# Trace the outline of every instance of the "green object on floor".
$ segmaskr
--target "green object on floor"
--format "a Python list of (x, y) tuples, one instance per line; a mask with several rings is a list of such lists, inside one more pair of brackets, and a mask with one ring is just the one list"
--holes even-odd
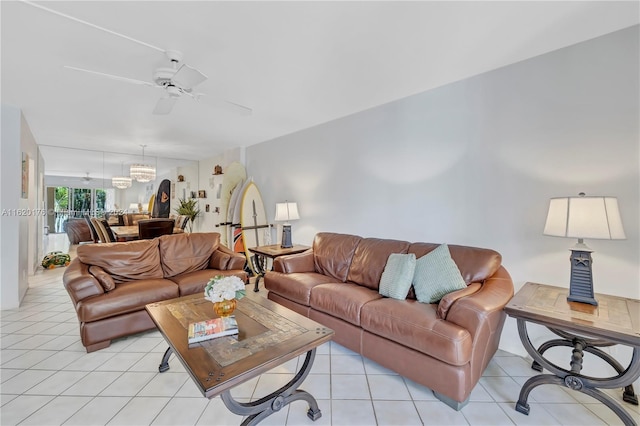
[(44, 268), (51, 269), (55, 268), (57, 266), (65, 266), (69, 265), (70, 261), (70, 255), (66, 253), (59, 251), (53, 251), (55, 252), (50, 252), (45, 255), (42, 262), (42, 265)]

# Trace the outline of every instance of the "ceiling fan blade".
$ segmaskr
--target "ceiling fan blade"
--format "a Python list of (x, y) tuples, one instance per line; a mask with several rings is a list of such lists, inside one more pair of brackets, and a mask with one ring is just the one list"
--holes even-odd
[(69, 69), (92, 74), (120, 81), (136, 84), (150, 86), (155, 87), (156, 85), (150, 82), (123, 77), (104, 73), (85, 69), (80, 68), (71, 66), (65, 66), (64, 67)]
[(198, 70), (183, 63), (176, 72), (171, 79), (173, 83), (185, 89), (190, 89), (195, 86), (205, 81), (208, 77), (202, 73)]
[(169, 113), (172, 109), (175, 103), (178, 98), (176, 97), (164, 97), (159, 99), (153, 111), (153, 114), (158, 115), (164, 115)]
[(229, 106), (237, 111), (239, 114), (249, 116), (247, 115), (251, 115), (253, 111), (252, 108), (242, 105), (229, 101), (222, 101), (224, 102)]
[(225, 100), (216, 99), (211, 97), (204, 93), (190, 94), (195, 100), (199, 102), (202, 100), (207, 104), (218, 108), (231, 109), (239, 114), (244, 116), (248, 116), (252, 114), (253, 110), (252, 108), (233, 102)]

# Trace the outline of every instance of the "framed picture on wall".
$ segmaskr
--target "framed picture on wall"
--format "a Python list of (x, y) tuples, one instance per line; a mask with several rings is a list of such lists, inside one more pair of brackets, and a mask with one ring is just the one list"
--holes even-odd
[(199, 190), (198, 193), (198, 198), (206, 198), (206, 191), (204, 190)]

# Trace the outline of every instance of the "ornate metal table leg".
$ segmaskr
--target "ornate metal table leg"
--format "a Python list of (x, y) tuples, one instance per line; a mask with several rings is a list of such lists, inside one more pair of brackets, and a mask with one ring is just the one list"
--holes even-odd
[(305, 391), (298, 388), (310, 372), (315, 356), (316, 349), (307, 352), (303, 365), (294, 378), (288, 383), (274, 392), (258, 400), (247, 403), (241, 403), (232, 398), (230, 391), (226, 391), (221, 394), (221, 398), (225, 405), (231, 412), (248, 417), (243, 421), (242, 425), (256, 425), (265, 418), (281, 409), (292, 402), (299, 400), (303, 400), (307, 401), (309, 408), (307, 412), (307, 416), (314, 421), (321, 417), (321, 412), (315, 399), (312, 395)]
[[(586, 344), (583, 351), (597, 356), (614, 368), (619, 375), (624, 374), (624, 368), (615, 358), (598, 348), (612, 346), (615, 344), (599, 339), (582, 339)], [(551, 331), (565, 339), (556, 339), (548, 341), (539, 346), (537, 352), (542, 356), (549, 348), (560, 346), (573, 347), (575, 338), (570, 334), (554, 328), (548, 328)], [(623, 397), (623, 401), (634, 405), (638, 405), (638, 398), (634, 391), (633, 385), (631, 384), (624, 387)], [(543, 368), (535, 359), (532, 363), (532, 369), (542, 372)]]
[(252, 258), (252, 262), (257, 275), (254, 287), (254, 292), (259, 292), (259, 283), (261, 278), (264, 277), (266, 260), (262, 255), (254, 254)]
[[(614, 359), (597, 348), (593, 348), (593, 344), (609, 346), (611, 342), (574, 336), (567, 333), (551, 329), (555, 333), (568, 340), (556, 340), (541, 346), (537, 351), (533, 346), (528, 336), (525, 320), (518, 318), (517, 322), (519, 335), (524, 347), (538, 365), (551, 372), (553, 374), (543, 374), (532, 377), (522, 387), (516, 407), (517, 411), (526, 414), (530, 413), (527, 401), (529, 393), (536, 387), (543, 384), (559, 384), (588, 395), (600, 401), (609, 408), (622, 420), (625, 425), (636, 425), (634, 420), (618, 402), (598, 388), (614, 388), (623, 387), (628, 388), (640, 375), (640, 346), (634, 346), (632, 357), (628, 367), (623, 370), (622, 366)], [(615, 368), (618, 374), (608, 378), (597, 378), (579, 374), (582, 368), (583, 352), (591, 353), (603, 359)], [(573, 347), (571, 362), (571, 370), (564, 369), (552, 363), (542, 356), (544, 351), (553, 346), (562, 346)]]
[(168, 347), (164, 354), (161, 362), (158, 369), (160, 373), (167, 371), (170, 367), (168, 362), (170, 357), (174, 350), (170, 347)]

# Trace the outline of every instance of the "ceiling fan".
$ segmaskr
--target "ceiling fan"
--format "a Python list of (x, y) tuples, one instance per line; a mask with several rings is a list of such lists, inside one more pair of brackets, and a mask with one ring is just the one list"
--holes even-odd
[(79, 181), (85, 185), (89, 185), (91, 183), (90, 182), (94, 179), (89, 176), (90, 172), (86, 172), (86, 176), (79, 178), (68, 178), (63, 180), (66, 182), (77, 182)]
[[(208, 77), (197, 69), (181, 62), (183, 57), (181, 52), (174, 50), (168, 50), (164, 52), (171, 63), (171, 67), (161, 67), (156, 69), (154, 73), (152, 82), (134, 79), (71, 66), (65, 66), (65, 68), (88, 73), (112, 79), (129, 83), (149, 86), (158, 88), (164, 91), (163, 95), (158, 101), (153, 111), (154, 114), (168, 114), (172, 109), (177, 100), (183, 95), (186, 95), (197, 100), (205, 94), (193, 93), (193, 88), (205, 81)], [(236, 104), (232, 104), (250, 113), (252, 109)]]
[[(64, 66), (67, 68), (125, 82), (161, 88), (164, 92), (153, 110), (153, 114), (168, 114), (172, 109), (175, 103), (182, 95), (186, 95), (198, 101), (203, 97), (217, 103), (215, 99), (211, 99), (203, 93), (194, 93), (193, 88), (207, 79), (206, 75), (200, 71), (182, 62), (182, 53), (176, 50), (167, 50), (83, 20), (28, 0), (21, 0), (26, 4), (65, 18), (125, 39), (164, 53), (171, 63), (171, 67), (162, 67), (155, 70), (152, 81), (144, 81), (100, 72), (71, 66)], [(229, 101), (219, 101), (226, 106), (233, 108), (243, 115), (249, 115), (253, 112), (251, 108)]]

